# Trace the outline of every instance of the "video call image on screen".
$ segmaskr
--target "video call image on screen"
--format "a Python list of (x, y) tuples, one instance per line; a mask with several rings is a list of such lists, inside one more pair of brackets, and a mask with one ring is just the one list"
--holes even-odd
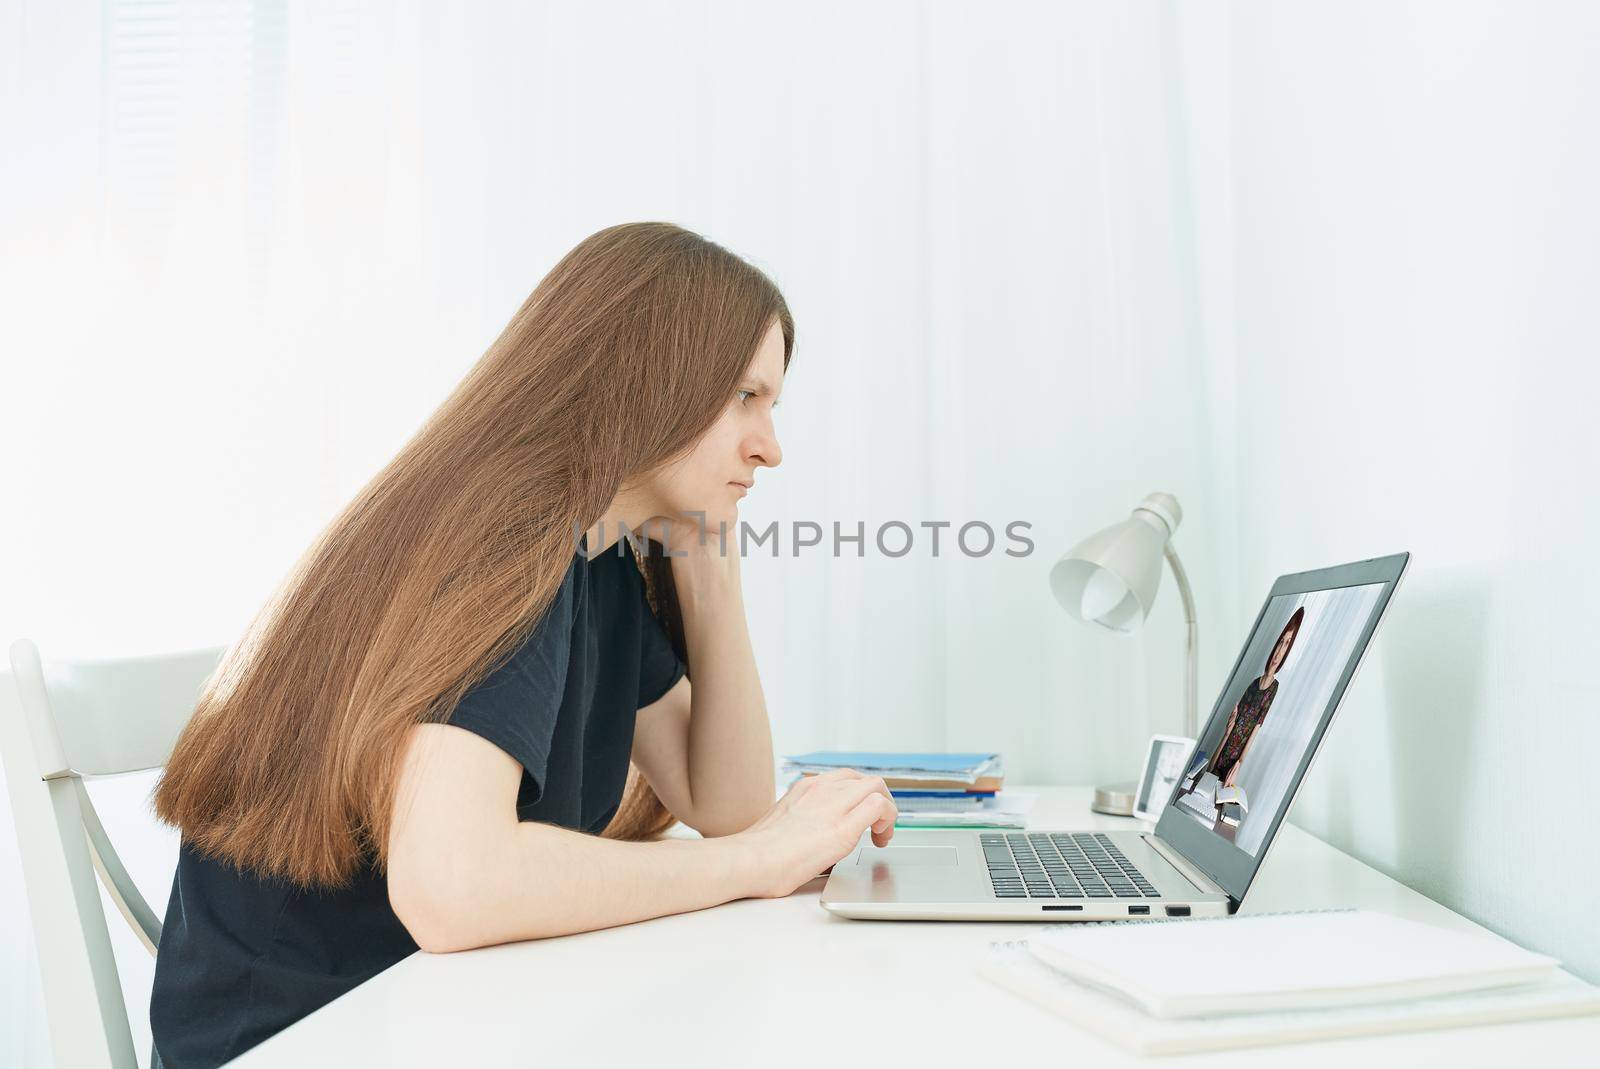
[(1258, 855), (1337, 684), (1357, 650), (1357, 644), (1378, 603), (1385, 583), (1364, 585), (1273, 597), (1225, 694), (1224, 711), (1207, 725), (1170, 805), (1252, 855)]

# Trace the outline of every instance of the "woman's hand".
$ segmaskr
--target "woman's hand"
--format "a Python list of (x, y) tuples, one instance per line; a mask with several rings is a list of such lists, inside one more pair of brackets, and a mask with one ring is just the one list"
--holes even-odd
[(674, 558), (719, 558), (738, 557), (738, 526), (710, 522), (703, 513), (686, 513), (679, 515), (654, 515), (642, 524), (639, 533), (658, 543)]
[(836, 769), (819, 775), (802, 777), (760, 819), (736, 836), (755, 853), (758, 876), (753, 897), (784, 897), (832, 866), (855, 848), (864, 830), (871, 827), (873, 844), (881, 847), (891, 840), (898, 811), (882, 778), (867, 776), (853, 769)]

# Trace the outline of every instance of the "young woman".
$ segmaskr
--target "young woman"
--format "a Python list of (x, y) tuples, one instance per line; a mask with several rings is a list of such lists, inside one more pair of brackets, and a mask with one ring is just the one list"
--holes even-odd
[[(181, 829), (181, 851), (157, 959), (150, 1022), (161, 1062), (169, 1069), (214, 1065), (230, 1059), (419, 948), (441, 952), (601, 928), (749, 897), (785, 896), (844, 857), (868, 827), (879, 846), (892, 837), (895, 808), (881, 779), (847, 771), (800, 781), (776, 803), (770, 730), (744, 616), (737, 551), (715, 537), (761, 470), (781, 462), (772, 416), (794, 343), (784, 298), (762, 273), (719, 246), (672, 225), (652, 223), (611, 227), (584, 240), (542, 280), (491, 348), (426, 424), (324, 532), (218, 669), (176, 747), (155, 797), (158, 816)], [(676, 818), (704, 837), (659, 839)], [(620, 528), (651, 533), (639, 550)]]
[(1220, 779), (1224, 787), (1235, 785), (1242, 763), (1270, 709), (1278, 691), (1277, 675), (1286, 661), (1304, 618), (1304, 607), (1297, 608), (1286, 623), (1269, 655), (1264, 672), (1247, 686), (1235, 705), (1216, 753), (1209, 767)]

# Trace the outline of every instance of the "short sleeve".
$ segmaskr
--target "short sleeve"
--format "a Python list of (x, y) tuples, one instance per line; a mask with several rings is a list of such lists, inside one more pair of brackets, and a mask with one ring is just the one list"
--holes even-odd
[(643, 617), (641, 625), (638, 708), (643, 708), (659, 700), (686, 674), (686, 666), (678, 657), (659, 620), (646, 602), (641, 598)]
[(552, 602), (508, 661), (473, 686), (463, 697), (447, 722), (479, 735), (502, 749), (521, 765), (534, 784), (533, 802), (542, 794), (551, 745), (565, 690), (578, 592), (574, 588), (578, 580), (577, 568), (570, 566)]

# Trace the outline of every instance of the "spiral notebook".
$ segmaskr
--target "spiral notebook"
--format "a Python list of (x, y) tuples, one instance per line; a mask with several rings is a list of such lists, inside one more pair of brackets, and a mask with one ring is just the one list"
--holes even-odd
[(1600, 1012), (1600, 990), (1562, 971), (1555, 959), (1527, 952), (1497, 937), (1450, 931), (1367, 911), (1339, 910), (1194, 920), (1051, 925), (1030, 940), (994, 942), (978, 969), (986, 978), (1132, 1051), (1145, 1054), (1176, 1053)]

